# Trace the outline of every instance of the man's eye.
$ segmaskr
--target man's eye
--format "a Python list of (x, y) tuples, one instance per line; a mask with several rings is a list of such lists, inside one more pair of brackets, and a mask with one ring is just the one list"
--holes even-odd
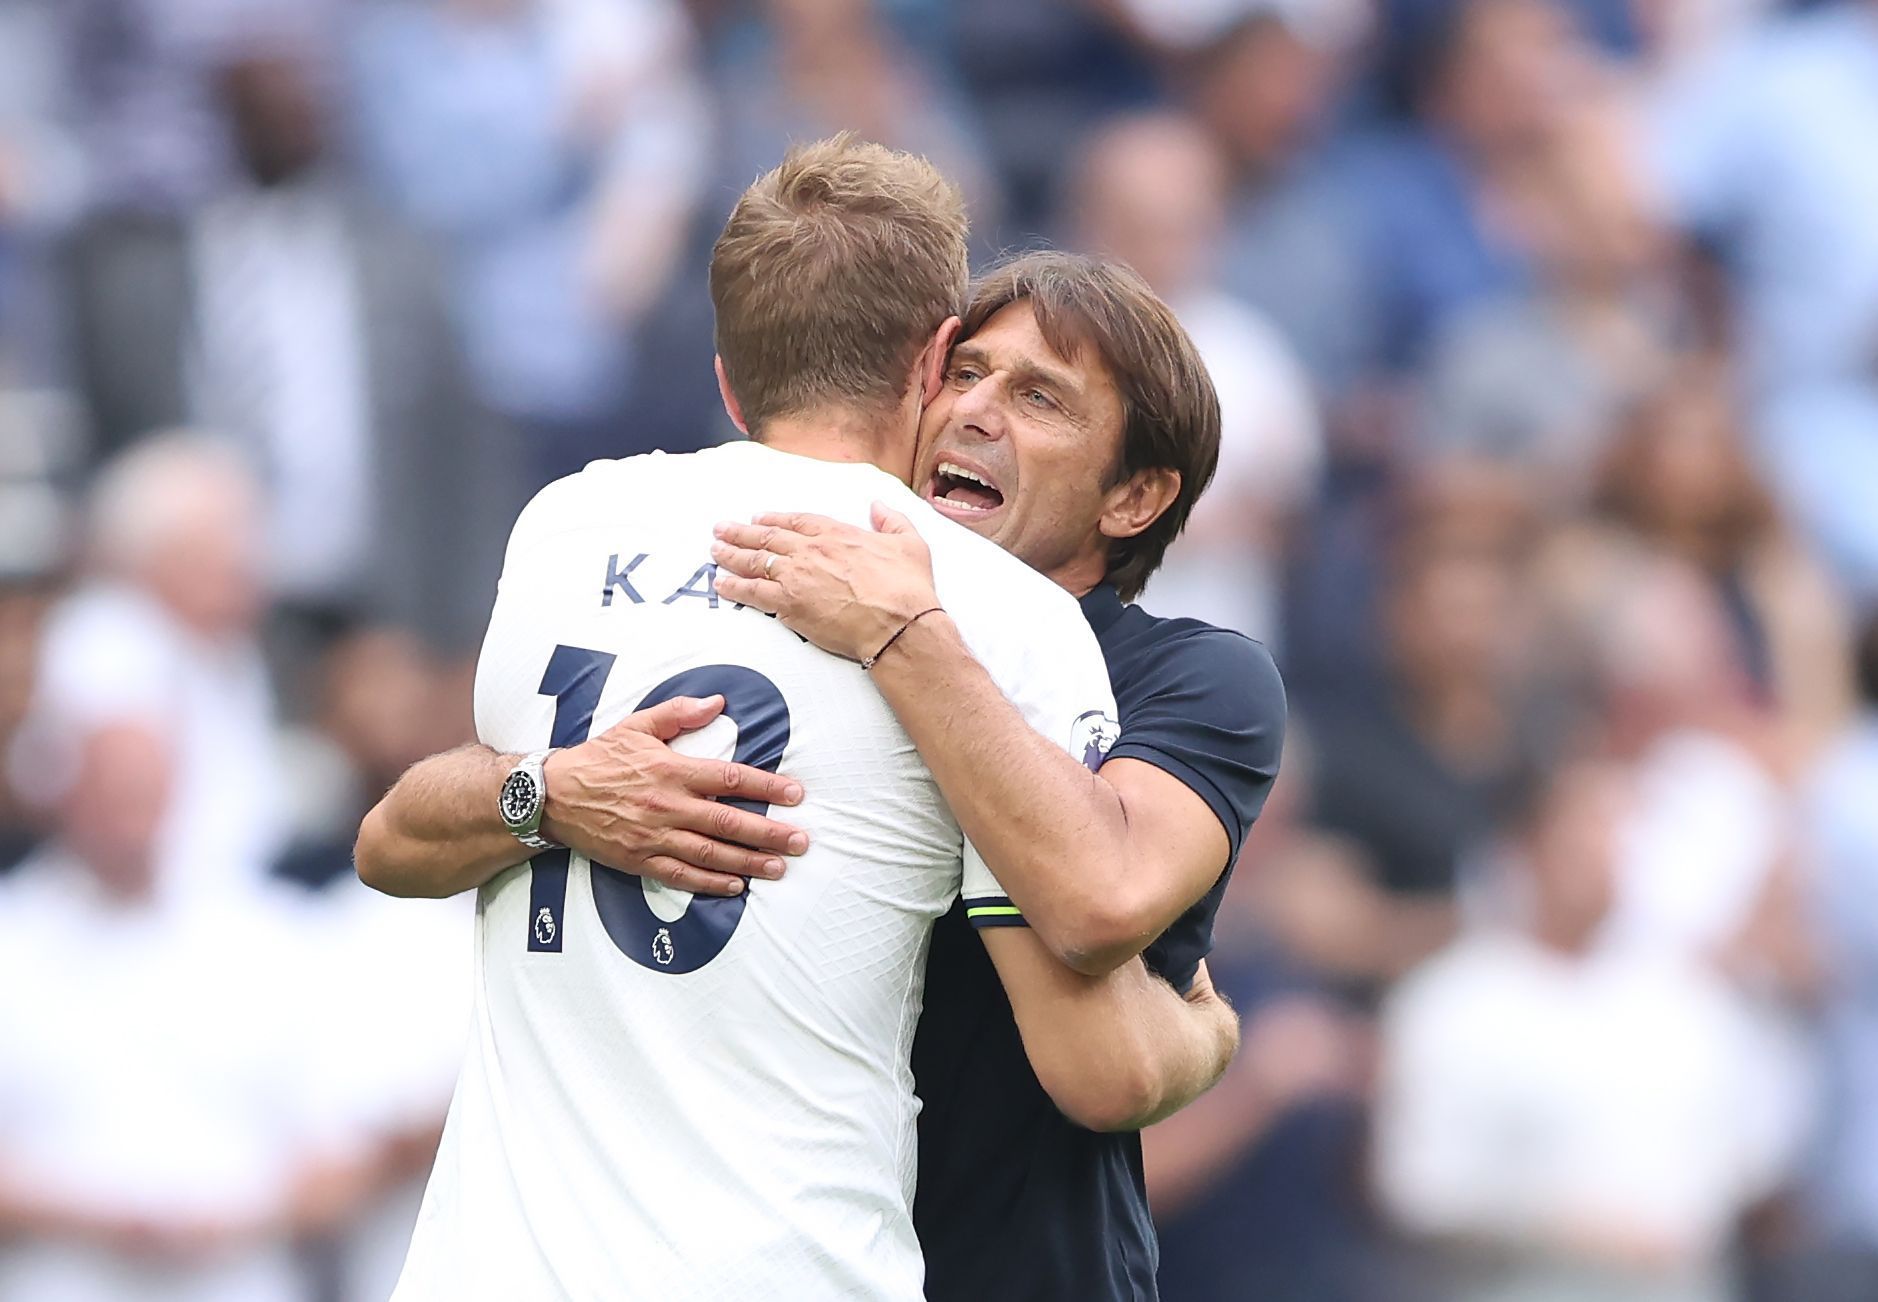
[(968, 385), (976, 383), (981, 377), (980, 373), (974, 368), (969, 366), (956, 366), (951, 373), (951, 377), (954, 382)]
[(1044, 390), (1033, 388), (1025, 391), (1024, 398), (1031, 405), (1043, 408), (1049, 408), (1055, 405), (1050, 396)]

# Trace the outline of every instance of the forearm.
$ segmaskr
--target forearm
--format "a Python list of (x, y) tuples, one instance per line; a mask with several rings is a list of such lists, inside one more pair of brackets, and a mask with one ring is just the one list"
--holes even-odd
[(962, 828), (1046, 946), (1077, 970), (1095, 975), (1112, 969), (1142, 950), (1156, 932), (1134, 921), (1128, 869), (1131, 849), (1126, 811), (1116, 791), (1063, 749), (1063, 740), (1039, 736), (971, 654), (950, 619), (941, 614), (915, 622), (871, 671), (876, 685), (917, 747)]
[(502, 823), (498, 811), (498, 794), (515, 758), (474, 744), (433, 756), (411, 767), (363, 820), (355, 848), (355, 865), (363, 883), (393, 896), (441, 898), (479, 887), (503, 870), (531, 856)]
[(1187, 1000), (1134, 959), (1100, 978), (1071, 972), (1022, 928), (986, 932), (985, 940), (1011, 1002), (1028, 1058), (1041, 1083), (1061, 1111), (1086, 1128), (1105, 1131), (1136, 1131), (1186, 1106), (1218, 1080), (1237, 1046), (1237, 1022), (1229, 1007), (1214, 994)]
[[(1151, 1002), (1140, 1009), (1149, 1033), (1151, 1061), (1159, 1065), (1158, 1105), (1134, 1127), (1141, 1128), (1160, 1122), (1187, 1107), (1216, 1085), (1228, 1069), (1240, 1045), (1239, 1019), (1229, 1003), (1206, 982), (1182, 997), (1163, 981), (1149, 976), (1154, 991)], [(1180, 1000), (1177, 1010), (1167, 1005), (1168, 994)]]

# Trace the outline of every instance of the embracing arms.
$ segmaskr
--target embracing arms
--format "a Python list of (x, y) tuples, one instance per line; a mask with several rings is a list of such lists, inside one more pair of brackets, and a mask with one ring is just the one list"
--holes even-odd
[(1224, 1073), (1239, 1045), (1239, 1022), (1232, 1008), (1214, 989), (1203, 963), (1186, 996), (1178, 993), (1137, 958), (1098, 978), (1067, 969), (1027, 928), (1003, 928), (980, 933), (1010, 1000), (1030, 1066), (1058, 1109), (1081, 1126), (1098, 1131), (1135, 1131), (1177, 1112), (1212, 1086)]
[[(806, 852), (807, 836), (790, 825), (721, 803), (715, 798), (730, 795), (786, 807), (801, 803), (800, 784), (763, 770), (727, 761), (702, 760), (678, 754), (667, 744), (682, 733), (704, 727), (723, 711), (723, 698), (677, 698), (630, 716), (596, 738), (553, 753), (547, 762), (543, 835), (594, 860), (694, 893), (734, 896), (743, 890), (746, 877), (773, 879), (782, 876), (784, 856)], [(365, 817), (355, 847), (355, 865), (364, 884), (396, 896), (441, 897), (476, 888), (534, 854), (512, 836), (498, 816), (498, 792), (518, 757), (471, 744), (414, 764)]]
[(974, 656), (944, 612), (905, 622), (938, 604), (927, 545), (903, 517), (877, 506), (875, 533), (814, 516), (764, 516), (754, 525), (721, 525), (716, 550), (719, 594), (778, 615), (789, 627), (828, 650), (861, 661), (898, 635), (870, 674), (928, 765), (961, 826), (1035, 931), (1062, 960), (1086, 975), (1107, 972), (1138, 953), (1206, 893), (1225, 869), (1232, 847), (1219, 817), (1185, 782), (1152, 763), (1113, 757), (1095, 773), (1063, 748), (1069, 739), (1039, 735)]

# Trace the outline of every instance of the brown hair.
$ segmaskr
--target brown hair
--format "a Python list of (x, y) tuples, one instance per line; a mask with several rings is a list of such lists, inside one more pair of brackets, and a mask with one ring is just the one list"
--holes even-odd
[(968, 284), (967, 221), (960, 193), (928, 160), (843, 135), (790, 149), (781, 165), (752, 183), (739, 200), (713, 250), (708, 280), (716, 315), (716, 346), (730, 385), (753, 435), (770, 419), (833, 402), (878, 407), (901, 399), (918, 352), (946, 319), (960, 313)]
[(970, 337), (1006, 306), (1027, 301), (1046, 341), (1059, 355), (1076, 362), (1091, 348), (1109, 372), (1124, 404), (1122, 450), (1106, 486), (1119, 485), (1143, 469), (1167, 468), (1180, 474), (1179, 492), (1165, 511), (1137, 536), (1111, 540), (1106, 577), (1126, 600), (1137, 596), (1182, 528), (1217, 467), (1221, 422), (1219, 404), (1211, 378), (1192, 341), (1171, 311), (1133, 270), (1119, 262), (1054, 251), (1026, 253), (1001, 263), (977, 283), (960, 337)]

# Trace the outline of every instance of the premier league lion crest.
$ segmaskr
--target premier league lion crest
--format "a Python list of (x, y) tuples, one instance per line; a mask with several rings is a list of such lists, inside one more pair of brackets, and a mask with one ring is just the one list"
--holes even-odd
[(1073, 724), (1070, 752), (1078, 756), (1085, 767), (1092, 771), (1099, 769), (1109, 751), (1119, 737), (1119, 722), (1103, 711), (1095, 710), (1082, 713)]

